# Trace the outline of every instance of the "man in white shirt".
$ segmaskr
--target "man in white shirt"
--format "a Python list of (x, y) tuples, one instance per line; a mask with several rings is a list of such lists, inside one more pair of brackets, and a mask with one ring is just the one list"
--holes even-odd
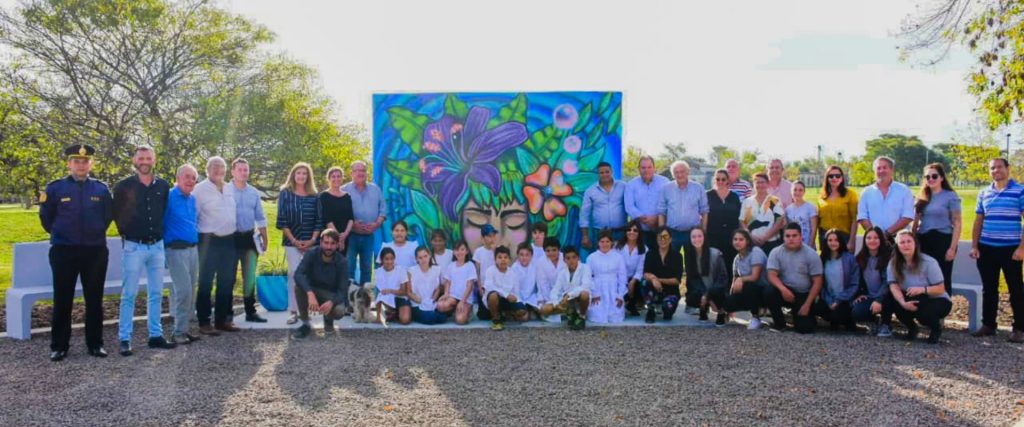
[[(207, 178), (198, 184), (193, 191), (196, 201), (200, 237), (199, 250), (200, 264), (196, 308), (200, 334), (219, 336), (219, 331), (236, 332), (241, 330), (231, 322), (233, 293), (238, 261), (234, 235), (236, 231), (236, 206), (232, 185), (225, 182), (227, 165), (224, 159), (218, 156), (209, 158), (206, 166)], [(211, 326), (211, 291), (216, 277), (217, 287), (213, 311), (214, 322)]]
[(792, 193), (792, 182), (784, 178), (784, 163), (779, 159), (771, 159), (766, 169), (769, 177), (768, 184), (768, 193), (778, 198), (782, 205), (783, 209), (793, 202)]
[(873, 163), (876, 182), (863, 190), (860, 196), (857, 220), (862, 229), (868, 230), (875, 226), (880, 227), (889, 237), (891, 242), (897, 232), (907, 227), (915, 217), (913, 192), (905, 185), (893, 180), (894, 160), (885, 156), (879, 156)]

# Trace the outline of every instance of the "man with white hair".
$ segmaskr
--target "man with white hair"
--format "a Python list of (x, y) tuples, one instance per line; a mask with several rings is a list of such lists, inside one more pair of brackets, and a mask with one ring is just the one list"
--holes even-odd
[(784, 165), (782, 161), (777, 159), (771, 159), (766, 169), (769, 177), (768, 184), (768, 193), (778, 198), (782, 205), (783, 209), (793, 202), (792, 193), (792, 182), (784, 178)]
[[(198, 211), (199, 255), (200, 264), (196, 308), (200, 333), (213, 336), (219, 335), (219, 331), (236, 332), (241, 330), (229, 320), (232, 312), (233, 289), (236, 278), (238, 257), (235, 245), (236, 221), (236, 204), (234, 198), (233, 186), (225, 182), (227, 167), (225, 160), (217, 155), (208, 159), (206, 167), (207, 178), (198, 184), (194, 191)], [(214, 306), (214, 322), (211, 326), (211, 293), (215, 277), (217, 284), (217, 288)]]
[(673, 247), (677, 250), (689, 244), (690, 230), (696, 227), (706, 228), (709, 209), (707, 194), (704, 188), (699, 184), (689, 180), (690, 167), (686, 161), (676, 161), (670, 167), (675, 181), (667, 183), (662, 187), (658, 201), (658, 225), (668, 228), (672, 236)]
[(893, 175), (895, 164), (893, 159), (885, 156), (880, 156), (874, 160), (873, 165), (876, 178), (876, 182), (863, 190), (860, 196), (857, 221), (865, 231), (877, 226), (887, 233), (891, 242), (897, 232), (907, 227), (915, 217), (913, 192), (905, 185), (893, 180)]
[(739, 162), (734, 158), (730, 158), (725, 163), (725, 168), (728, 174), (729, 184), (729, 189), (743, 200), (753, 194), (753, 187), (750, 182), (742, 179), (741, 174), (741, 168)]
[(170, 310), (174, 317), (173, 332), (169, 341), (178, 344), (189, 344), (200, 338), (190, 334), (189, 323), (194, 314), (193, 302), (198, 273), (198, 252), (197, 247), (199, 240), (197, 221), (196, 199), (192, 193), (196, 185), (198, 172), (190, 163), (179, 167), (176, 174), (175, 187), (170, 190), (164, 215), (164, 230), (163, 241), (165, 249), (167, 267), (172, 280)]

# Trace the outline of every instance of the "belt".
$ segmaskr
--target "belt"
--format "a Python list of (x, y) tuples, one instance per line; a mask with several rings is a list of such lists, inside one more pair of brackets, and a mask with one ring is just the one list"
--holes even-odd
[(171, 249), (186, 249), (194, 247), (198, 244), (184, 241), (176, 240), (165, 244), (165, 247)]
[(234, 237), (234, 233), (227, 235), (223, 236), (217, 235), (213, 233), (200, 233), (200, 237), (203, 238), (227, 239), (233, 239)]
[(147, 245), (152, 245), (162, 240), (162, 237), (142, 237), (138, 238), (134, 237), (125, 237), (122, 239), (129, 241), (140, 244)]
[(250, 235), (254, 234), (254, 229), (249, 229), (251, 230), (238, 231), (237, 230), (235, 234), (240, 235), (247, 235), (252, 236)]

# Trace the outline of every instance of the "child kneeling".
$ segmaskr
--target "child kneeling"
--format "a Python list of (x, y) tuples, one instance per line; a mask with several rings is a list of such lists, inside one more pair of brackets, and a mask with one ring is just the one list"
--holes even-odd
[(579, 253), (575, 247), (567, 246), (563, 251), (565, 265), (564, 269), (559, 270), (547, 303), (541, 309), (541, 315), (548, 316), (555, 314), (565, 314), (570, 329), (577, 330), (585, 328), (587, 311), (590, 304), (590, 289), (592, 285), (592, 275), (586, 264), (580, 263)]

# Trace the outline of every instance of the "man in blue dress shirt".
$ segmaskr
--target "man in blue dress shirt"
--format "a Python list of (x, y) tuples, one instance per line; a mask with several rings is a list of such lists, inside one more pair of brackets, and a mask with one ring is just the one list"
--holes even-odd
[(582, 237), (581, 246), (588, 252), (593, 249), (592, 242), (597, 233), (605, 228), (611, 230), (615, 239), (620, 239), (624, 233), (623, 229), (626, 224), (626, 213), (624, 203), (624, 197), (626, 184), (615, 180), (613, 177), (611, 165), (606, 162), (602, 162), (598, 164), (599, 181), (584, 192), (579, 223)]
[(656, 174), (654, 158), (648, 155), (644, 155), (640, 159), (638, 165), (640, 175), (630, 181), (627, 185), (624, 196), (626, 211), (631, 218), (640, 222), (645, 243), (648, 248), (657, 248), (656, 233), (659, 218), (658, 203), (662, 187), (670, 181), (665, 177)]

